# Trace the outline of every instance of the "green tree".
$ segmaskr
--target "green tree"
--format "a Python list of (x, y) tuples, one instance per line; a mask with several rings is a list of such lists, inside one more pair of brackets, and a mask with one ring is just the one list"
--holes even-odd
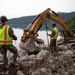
[(73, 16), (67, 21), (69, 26), (71, 29), (75, 29), (75, 15)]

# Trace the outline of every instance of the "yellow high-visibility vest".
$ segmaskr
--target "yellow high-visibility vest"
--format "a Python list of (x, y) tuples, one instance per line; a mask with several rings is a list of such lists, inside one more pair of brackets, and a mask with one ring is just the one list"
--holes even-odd
[(0, 29), (0, 45), (11, 45), (12, 43), (12, 39), (9, 35), (8, 30), (9, 30), (9, 26), (5, 25), (1, 28)]
[(57, 39), (58, 35), (58, 30), (55, 26), (53, 29), (55, 31), (55, 35), (52, 37), (49, 38), (51, 39)]

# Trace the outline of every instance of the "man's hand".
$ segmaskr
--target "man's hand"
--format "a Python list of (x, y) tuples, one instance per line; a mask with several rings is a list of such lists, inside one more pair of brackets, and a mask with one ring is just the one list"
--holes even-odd
[(48, 36), (52, 36), (51, 35), (47, 33)]

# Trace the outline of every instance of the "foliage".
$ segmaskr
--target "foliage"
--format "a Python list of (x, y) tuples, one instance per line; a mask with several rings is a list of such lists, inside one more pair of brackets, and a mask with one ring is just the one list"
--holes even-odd
[(71, 29), (75, 29), (75, 14), (67, 21), (70, 28)]
[[(75, 14), (70, 18), (69, 18), (67, 22), (69, 26), (70, 29), (75, 29)], [(62, 36), (63, 32), (63, 29), (59, 28), (60, 35)]]

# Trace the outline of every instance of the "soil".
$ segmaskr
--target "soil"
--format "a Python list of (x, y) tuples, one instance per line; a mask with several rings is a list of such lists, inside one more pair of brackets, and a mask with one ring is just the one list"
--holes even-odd
[(68, 51), (65, 52), (59, 52), (55, 54), (51, 54), (49, 53), (45, 55), (41, 60), (41, 58), (29, 60), (30, 61), (22, 61), (21, 64), (20, 62), (18, 67), (13, 65), (13, 64), (10, 63), (8, 70), (7, 68), (4, 68), (6, 67), (2, 64), (0, 64), (0, 75), (20, 75), (19, 73), (22, 73), (20, 74), (22, 75), (22, 74), (25, 75), (75, 75), (75, 53), (74, 53), (71, 55), (64, 54)]

